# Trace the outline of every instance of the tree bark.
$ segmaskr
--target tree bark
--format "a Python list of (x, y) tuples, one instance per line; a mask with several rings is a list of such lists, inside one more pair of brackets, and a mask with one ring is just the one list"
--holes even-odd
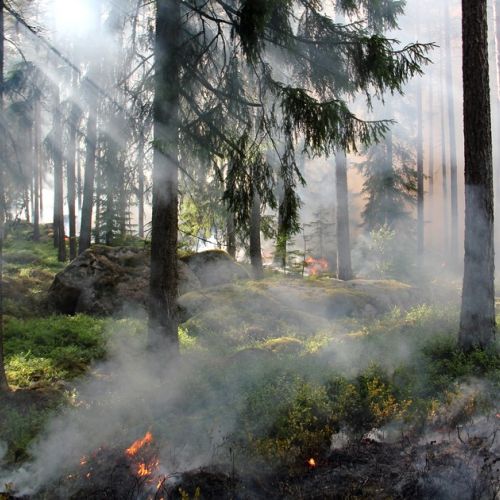
[(286, 269), (287, 247), (287, 242), (288, 236), (285, 227), (285, 220), (284, 207), (286, 204), (283, 182), (281, 181), (279, 186), (278, 197), (278, 223), (277, 238), (275, 254), (275, 263), (280, 265), (285, 272)]
[(255, 279), (258, 280), (263, 278), (263, 267), (261, 245), (261, 203), (259, 194), (254, 190), (251, 213), (250, 228), (250, 256), (253, 273)]
[(89, 111), (86, 134), (86, 153), (84, 178), (83, 197), (81, 213), (81, 223), (79, 239), (79, 247), (78, 251), (79, 255), (91, 246), (92, 217), (94, 200), (94, 186), (96, 163), (97, 125), (97, 113), (98, 101), (96, 91), (87, 84), (89, 96)]
[(385, 137), (386, 153), (386, 178), (391, 181), (386, 183), (391, 185), (387, 186), (383, 195), (384, 199), (384, 223), (392, 227), (394, 222), (394, 214), (390, 213), (389, 211), (392, 206), (392, 203), (390, 199), (391, 194), (388, 192), (392, 189), (394, 173), (394, 168), (393, 164), (394, 160), (393, 155), (393, 134), (391, 128), (387, 133)]
[(58, 252), (58, 260), (63, 263), (66, 259), (65, 229), (64, 226), (64, 209), (63, 186), (63, 165), (62, 142), (62, 118), (60, 110), (60, 104), (59, 89), (56, 83), (54, 100), (53, 121), (53, 150), (54, 172), (54, 234), (55, 242)]
[(440, 91), (440, 100), (441, 104), (440, 108), (441, 120), (441, 165), (442, 187), (443, 213), (443, 243), (444, 255), (448, 255), (449, 247), (449, 213), (448, 190), (448, 185), (447, 174), (448, 170), (447, 166), (446, 145), (446, 141), (445, 124), (446, 120), (445, 115), (446, 111), (445, 106), (444, 75), (444, 69), (442, 68)]
[(178, 232), (178, 210), (179, 130), (180, 76), (181, 62), (179, 53), (181, 42), (181, 15), (180, 0), (156, 0), (156, 36), (155, 55), (156, 59), (155, 92), (153, 108), (154, 130), (153, 183), (151, 262), (149, 324), (149, 342), (152, 349), (166, 349), (166, 353), (175, 357), (179, 351), (178, 332), (178, 308), (177, 304), (178, 286), (177, 252)]
[(434, 134), (435, 132), (433, 120), (434, 114), (434, 109), (433, 88), (430, 88), (429, 95), (429, 111), (428, 115), (429, 131), (429, 151), (428, 166), (429, 188), (429, 197), (431, 204), (433, 204), (434, 190), (434, 180), (435, 160), (434, 156), (435, 150), (435, 141)]
[(69, 134), (67, 154), (67, 195), (69, 219), (69, 246), (70, 260), (76, 259), (77, 253), (76, 228), (76, 152), (77, 136), (79, 116), (79, 111), (77, 105), (72, 105), (71, 108), (68, 126), (69, 130)]
[(487, 9), (487, 0), (462, 0), (463, 81), (464, 95), (465, 178), (465, 250), (462, 301), (459, 336), (459, 344), (462, 349), (485, 348), (494, 344), (495, 337), (494, 242), (494, 198), (490, 100), (488, 50)]
[(424, 182), (423, 159), (423, 121), (422, 98), (422, 86), (419, 81), (417, 92), (417, 145), (417, 255), (421, 261), (424, 251)]
[[(4, 328), (3, 305), (3, 250), (4, 236), (5, 214), (4, 177), (5, 162), (0, 160), (0, 251), (0, 392), (7, 392), (9, 388), (6, 377), (4, 361)], [(0, 0), (0, 109), (3, 113), (4, 65), (4, 1)], [(0, 147), (2, 151), (5, 146), (3, 139), (5, 135), (5, 131), (0, 134)]]
[(236, 243), (236, 237), (235, 218), (233, 213), (229, 209), (227, 217), (227, 225), (226, 232), (227, 230), (226, 241), (226, 249), (228, 254), (234, 259), (236, 258), (236, 250), (237, 252)]
[(458, 190), (457, 173), (458, 167), (455, 119), (452, 63), (451, 36), (451, 24), (450, 20), (451, 16), (448, 3), (446, 3), (445, 12), (445, 21), (446, 25), (445, 34), (446, 60), (446, 75), (448, 102), (448, 114), (450, 149), (450, 191), (451, 213), (450, 253), (451, 267), (456, 268), (458, 264)]
[(347, 160), (345, 152), (343, 151), (337, 153), (335, 162), (336, 166), (336, 181), (337, 211), (336, 209), (337, 221), (336, 227), (337, 235), (337, 271), (338, 279), (346, 281), (353, 278), (351, 258), (350, 232), (347, 171)]
[(144, 200), (145, 180), (144, 165), (145, 143), (144, 133), (141, 129), (140, 133), (138, 149), (138, 217), (138, 232), (139, 238), (144, 239)]
[(34, 175), (33, 218), (34, 229), (33, 236), (33, 240), (37, 243), (40, 239), (40, 178), (41, 166), (40, 162), (41, 140), (41, 122), (40, 103), (39, 96), (36, 96), (34, 103), (34, 118), (33, 122), (34, 134), (34, 144), (33, 148), (34, 164), (33, 175)]

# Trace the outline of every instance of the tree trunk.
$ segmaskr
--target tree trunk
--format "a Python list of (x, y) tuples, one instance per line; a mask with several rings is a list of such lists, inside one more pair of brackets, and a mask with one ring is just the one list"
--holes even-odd
[[(4, 329), (3, 306), (3, 250), (4, 234), (5, 212), (4, 179), (4, 175), (5, 163), (1, 161), (0, 166), (0, 393), (8, 391), (9, 389), (6, 376), (4, 362)], [(4, 1), (0, 0), (0, 108), (3, 114), (4, 62)], [(0, 148), (4, 149), (5, 145), (3, 139), (6, 133), (2, 132), (0, 135)]]
[(78, 210), (81, 211), (82, 207), (82, 186), (81, 163), (81, 152), (79, 146), (77, 149), (77, 160), (76, 165), (77, 181), (76, 179), (77, 185), (77, 194)]
[(79, 111), (77, 105), (72, 105), (68, 127), (69, 127), (69, 134), (67, 154), (67, 195), (69, 218), (69, 244), (70, 260), (76, 259), (77, 253), (76, 228), (76, 152), (77, 136), (79, 116)]
[(96, 162), (97, 124), (97, 110), (98, 102), (96, 90), (91, 88), (90, 84), (87, 84), (89, 97), (89, 111), (86, 134), (86, 151), (84, 181), (82, 206), (81, 213), (81, 223), (79, 239), (79, 255), (91, 246), (92, 216), (94, 200), (94, 185)]
[(462, 349), (470, 350), (476, 347), (485, 348), (494, 344), (495, 338), (494, 241), (494, 213), (493, 172), (488, 52), (487, 7), (487, 0), (462, 0), (463, 81), (464, 93), (465, 180), (465, 252), (461, 315), (460, 319), (459, 344)]
[(275, 263), (280, 265), (285, 272), (286, 269), (287, 247), (287, 242), (288, 236), (285, 227), (285, 216), (284, 212), (286, 203), (283, 182), (281, 181), (279, 186), (278, 197), (278, 225), (276, 246), (275, 253)]
[(441, 104), (440, 108), (441, 118), (441, 162), (442, 184), (443, 216), (443, 234), (444, 242), (443, 240), (444, 255), (448, 256), (449, 248), (449, 215), (448, 192), (447, 168), (446, 145), (445, 122), (446, 120), (445, 115), (446, 109), (445, 111), (444, 70), (442, 66), (442, 71), (440, 89), (440, 98)]
[(180, 0), (156, 0), (156, 36), (155, 55), (156, 59), (155, 92), (153, 108), (154, 128), (153, 185), (150, 298), (149, 321), (149, 342), (152, 349), (166, 349), (171, 356), (176, 356), (179, 350), (178, 335), (178, 308), (177, 304), (178, 286), (177, 252), (178, 232), (178, 203), (179, 137), (180, 71), (181, 17)]
[(432, 205), (433, 204), (434, 190), (434, 178), (435, 160), (434, 156), (435, 150), (435, 140), (434, 136), (435, 130), (433, 121), (434, 113), (434, 107), (433, 92), (434, 90), (431, 86), (429, 93), (429, 111), (428, 115), (429, 131), (429, 151), (428, 166), (429, 188), (429, 199)]
[(392, 227), (394, 220), (394, 214), (389, 213), (390, 207), (394, 206), (393, 205), (390, 199), (390, 190), (392, 190), (393, 184), (394, 173), (393, 160), (393, 139), (392, 128), (387, 133), (385, 138), (386, 150), (386, 174), (387, 181), (385, 182), (386, 186), (385, 191), (383, 194), (384, 200), (384, 223)]
[[(495, 103), (496, 117), (495, 121), (496, 127), (496, 134), (500, 134), (500, 0), (492, 0), (494, 19), (493, 18), (494, 28), (494, 34), (495, 38), (494, 42), (495, 50), (495, 68), (496, 82)], [(495, 196), (500, 195), (500, 172), (498, 166), (494, 166), (494, 170), (496, 167), (496, 177)], [(499, 149), (499, 155), (500, 153), (500, 147)]]
[(417, 254), (420, 260), (422, 259), (424, 251), (424, 182), (423, 159), (423, 121), (422, 98), (422, 86), (419, 81), (417, 92), (417, 130), (418, 128), (417, 137)]
[(446, 58), (446, 77), (448, 96), (448, 117), (450, 138), (450, 190), (451, 214), (450, 254), (451, 266), (456, 269), (458, 265), (458, 189), (457, 172), (458, 168), (455, 119), (453, 83), (452, 63), (450, 10), (447, 2), (445, 9), (445, 20), (446, 25), (445, 34)]
[(34, 103), (34, 118), (33, 122), (34, 134), (34, 145), (33, 149), (34, 165), (33, 173), (34, 177), (33, 216), (33, 222), (34, 226), (33, 239), (37, 243), (40, 239), (40, 178), (41, 166), (40, 162), (41, 140), (41, 118), (39, 97), (37, 96)]
[(124, 153), (120, 152), (118, 165), (119, 171), (119, 185), (120, 187), (119, 192), (118, 207), (119, 215), (118, 213), (119, 223), (119, 232), (121, 241), (125, 240), (127, 232), (128, 214), (127, 189), (125, 175), (125, 160)]
[(337, 235), (337, 271), (338, 279), (347, 281), (353, 278), (351, 258), (350, 235), (349, 207), (348, 198), (347, 161), (345, 152), (342, 151), (337, 153), (335, 162), (336, 166), (336, 181), (337, 211), (336, 209), (337, 221), (336, 227)]
[(254, 192), (251, 212), (250, 229), (250, 255), (252, 270), (253, 270), (254, 278), (258, 280), (263, 278), (263, 267), (261, 245), (261, 239), (260, 235), (261, 231), (261, 208), (260, 197), (256, 190)]
[(54, 179), (54, 233), (55, 243), (58, 250), (58, 260), (63, 263), (66, 259), (65, 229), (64, 226), (64, 209), (63, 186), (63, 165), (62, 142), (62, 118), (60, 110), (60, 104), (59, 89), (56, 83), (54, 102), (53, 142)]
[(227, 218), (227, 228), (226, 243), (227, 241), (226, 249), (228, 254), (234, 259), (236, 258), (236, 237), (235, 218), (233, 214), (229, 208)]
[(145, 143), (144, 133), (141, 129), (139, 140), (138, 151), (138, 232), (139, 238), (144, 239), (144, 200), (145, 180), (144, 165)]

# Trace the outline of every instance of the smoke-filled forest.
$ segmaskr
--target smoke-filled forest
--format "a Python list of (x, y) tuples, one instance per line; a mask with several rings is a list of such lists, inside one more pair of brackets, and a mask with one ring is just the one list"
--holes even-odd
[(124, 500), (405, 499), (500, 500), (500, 345), (496, 331), (500, 302), (495, 293), (495, 243), (500, 244), (496, 198), (500, 193), (500, 0), (0, 0), (0, 500), (103, 499)]

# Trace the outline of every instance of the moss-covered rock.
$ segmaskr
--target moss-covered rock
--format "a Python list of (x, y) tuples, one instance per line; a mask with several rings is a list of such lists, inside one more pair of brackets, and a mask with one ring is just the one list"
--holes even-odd
[(323, 331), (342, 334), (346, 333), (341, 322), (346, 318), (370, 317), (384, 314), (395, 307), (406, 308), (418, 302), (419, 296), (415, 289), (402, 283), (390, 281), (358, 281), (346, 282), (330, 279), (313, 280), (291, 279), (265, 279), (267, 280), (239, 282), (190, 292), (180, 297), (181, 317), (189, 334), (211, 343), (215, 336), (226, 346), (235, 343), (253, 345), (278, 337), (304, 339)]
[[(101, 315), (109, 315), (133, 308), (144, 308), (147, 303), (150, 269), (149, 253), (144, 249), (133, 247), (110, 247), (102, 245), (95, 245), (81, 254), (62, 271), (57, 274), (49, 290), (49, 304), (52, 310), (66, 314), (83, 313)], [(219, 251), (209, 251), (183, 258), (178, 261), (179, 291), (181, 295), (190, 291), (198, 290), (203, 286), (231, 282), (237, 279), (248, 278), (244, 268), (232, 260), (227, 253)]]

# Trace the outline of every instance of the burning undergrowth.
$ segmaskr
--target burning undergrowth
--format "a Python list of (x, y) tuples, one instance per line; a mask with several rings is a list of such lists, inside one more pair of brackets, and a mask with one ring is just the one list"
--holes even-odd
[[(0, 470), (0, 485), (12, 495), (44, 498), (197, 498), (298, 498), (323, 498), (317, 481), (324, 479), (330, 491), (353, 492), (342, 485), (355, 485), (365, 498), (372, 498), (377, 488), (395, 498), (407, 491), (426, 492), (457, 477), (475, 478), (471, 484), (487, 484), (496, 473), (498, 450), (497, 428), (500, 421), (496, 416), (487, 421), (476, 421), (478, 415), (495, 415), (498, 411), (498, 354), (477, 353), (466, 357), (454, 350), (452, 338), (429, 345), (418, 354), (416, 344), (407, 341), (405, 355), (389, 364), (371, 365), (359, 354), (363, 347), (371, 349), (373, 364), (383, 344), (399, 353), (398, 337), (387, 322), (397, 320), (394, 315), (361, 335), (352, 335), (317, 352), (276, 352), (245, 348), (230, 354), (195, 350), (185, 352), (180, 362), (167, 364), (161, 356), (146, 353), (143, 336), (125, 331), (112, 336), (107, 362), (98, 365), (78, 387), (75, 404), (55, 417), (30, 451), (32, 459), (20, 467), (13, 465)], [(402, 337), (418, 336), (430, 327), (427, 320), (410, 311), (402, 320)], [(372, 344), (377, 328), (389, 333), (374, 350)], [(345, 435), (341, 446), (332, 446), (332, 435)], [(379, 483), (375, 480), (384, 462), (388, 461)], [(357, 371), (343, 369), (350, 358), (351, 367), (357, 362)]]

